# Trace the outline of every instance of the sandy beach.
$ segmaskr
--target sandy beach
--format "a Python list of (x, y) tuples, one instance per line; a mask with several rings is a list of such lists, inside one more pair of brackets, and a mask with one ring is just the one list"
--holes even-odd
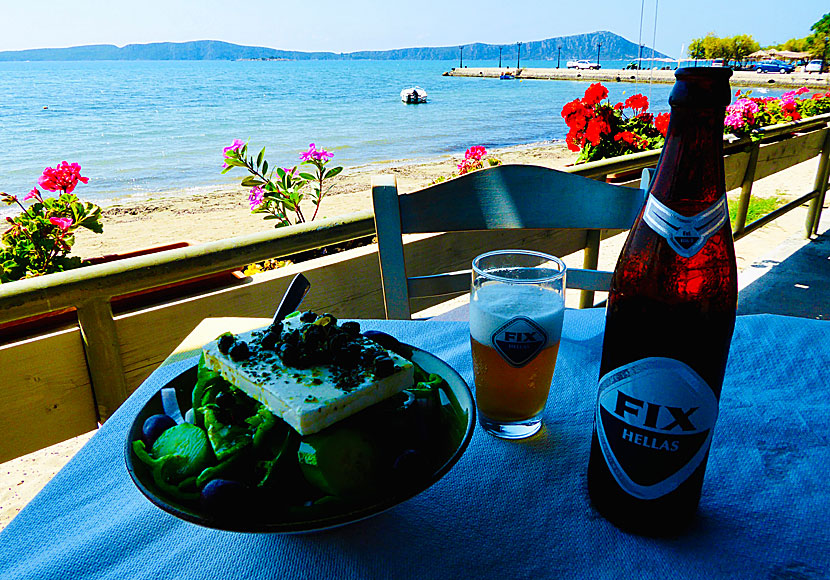
[[(146, 201), (117, 203), (103, 209), (104, 233), (99, 235), (82, 229), (78, 231), (73, 254), (86, 258), (129, 251), (166, 243), (185, 241), (200, 243), (264, 231), (272, 227), (272, 222), (263, 220), (262, 214), (251, 214), (247, 198), (247, 188), (234, 187), (222, 189), (207, 188), (196, 193), (170, 192)], [(390, 173), (396, 175), (399, 191), (406, 192), (426, 186), (437, 177), (450, 175), (463, 156), (454, 155), (419, 163), (403, 161), (390, 164), (348, 168), (332, 180), (332, 189), (322, 203), (318, 218), (342, 215), (371, 208), (371, 175)], [(739, 270), (766, 251), (800, 228), (803, 223), (802, 209), (786, 215), (737, 244)], [(541, 143), (493, 150), (489, 153), (505, 163), (532, 164), (561, 169), (576, 160), (576, 155), (562, 143)], [(816, 159), (756, 182), (752, 194), (760, 197), (775, 196), (788, 200), (812, 189), (817, 160)], [(611, 242), (605, 245), (601, 257), (601, 267), (612, 269), (623, 238)], [(247, 174), (238, 168), (235, 173), (240, 179)], [(574, 257), (571, 265), (579, 265), (578, 257)], [(314, 211), (305, 211), (310, 216)]]
[[(199, 243), (264, 231), (273, 227), (272, 222), (263, 220), (263, 214), (252, 214), (248, 204), (248, 188), (232, 187), (228, 188), (202, 188), (196, 193), (174, 192), (159, 195), (147, 201), (116, 203), (103, 209), (104, 234), (98, 235), (82, 229), (78, 231), (73, 254), (86, 258), (113, 253), (119, 253), (164, 243), (184, 241)], [(372, 175), (392, 172), (397, 178), (399, 190), (405, 192), (424, 187), (438, 177), (450, 175), (464, 155), (453, 155), (422, 163), (402, 161), (391, 164), (347, 168), (332, 181), (332, 189), (322, 202), (318, 218), (338, 216), (371, 208), (370, 184)], [(563, 143), (520, 146), (490, 151), (492, 155), (507, 163), (524, 163), (560, 168), (574, 161), (576, 157)], [(237, 168), (228, 175), (237, 175), (240, 180), (248, 174), (243, 169)], [(305, 209), (305, 216), (314, 214)]]
[[(260, 216), (249, 213), (246, 190), (240, 187), (226, 190), (208, 191), (182, 196), (174, 192), (145, 202), (116, 204), (103, 209), (104, 234), (98, 235), (85, 231), (79, 232), (73, 254), (85, 257), (128, 251), (168, 242), (187, 240), (198, 243), (262, 231), (272, 226)], [(335, 181), (332, 193), (324, 200), (320, 213), (328, 217), (371, 208), (370, 183), (372, 174), (384, 172), (396, 175), (400, 190), (404, 192), (425, 186), (438, 176), (450, 174), (461, 157), (457, 154), (427, 163), (400, 162), (383, 167), (347, 169)], [(0, 464), (0, 529), (6, 526), (14, 517), (71, 458), (94, 433), (89, 433), (52, 447)], [(802, 206), (736, 243), (739, 270), (743, 270), (789, 238), (802, 235), (806, 206)], [(818, 158), (756, 182), (753, 194), (759, 196), (778, 196), (785, 200), (812, 190)], [(506, 163), (526, 163), (561, 168), (576, 158), (563, 144), (535, 144), (490, 152)], [(600, 259), (601, 269), (612, 269), (625, 237), (621, 235), (603, 242)], [(582, 256), (573, 255), (565, 259), (570, 265), (580, 265)]]

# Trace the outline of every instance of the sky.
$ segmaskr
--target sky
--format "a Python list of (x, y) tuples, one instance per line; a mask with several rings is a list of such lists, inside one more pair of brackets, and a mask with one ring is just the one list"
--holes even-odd
[(796, 0), (799, 10), (791, 11), (781, 0), (594, 0), (590, 2), (546, 0), (480, 0), (476, 2), (445, 0), (314, 0), (306, 2), (275, 0), (0, 0), (0, 51), (99, 44), (127, 45), (169, 41), (218, 40), (239, 44), (290, 50), (344, 52), (428, 46), (447, 46), (471, 43), (510, 44), (602, 30), (612, 31), (636, 43), (640, 37), (645, 45), (678, 58), (691, 39), (713, 32), (720, 37), (748, 33), (763, 46), (809, 35), (811, 26), (830, 10), (827, 0)]

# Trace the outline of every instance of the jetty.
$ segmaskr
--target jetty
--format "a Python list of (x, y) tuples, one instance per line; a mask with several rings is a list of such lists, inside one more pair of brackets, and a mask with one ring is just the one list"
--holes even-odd
[[(607, 83), (614, 82), (660, 83), (671, 84), (675, 83), (674, 70), (634, 70), (614, 69), (584, 70), (561, 68), (545, 68), (466, 67), (462, 68), (453, 68), (442, 76), (486, 78), (497, 78), (506, 73), (513, 75), (516, 81), (526, 79), (601, 82)], [(730, 81), (731, 86), (798, 88), (804, 86), (811, 88), (830, 90), (830, 73), (818, 74), (799, 73), (781, 74), (760, 74), (753, 71), (735, 71)]]

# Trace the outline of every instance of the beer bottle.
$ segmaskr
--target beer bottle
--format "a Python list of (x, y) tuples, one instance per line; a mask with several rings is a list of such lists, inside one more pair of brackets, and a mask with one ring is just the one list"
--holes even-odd
[(676, 70), (676, 82), (669, 98), (671, 114), (666, 141), (643, 209), (633, 225), (616, 266), (609, 293), (597, 401), (588, 472), (588, 493), (596, 509), (619, 528), (645, 535), (676, 535), (693, 520), (700, 496), (736, 314), (737, 292), (737, 267), (725, 193), (723, 138), (724, 111), (730, 101), (729, 68), (683, 68)]

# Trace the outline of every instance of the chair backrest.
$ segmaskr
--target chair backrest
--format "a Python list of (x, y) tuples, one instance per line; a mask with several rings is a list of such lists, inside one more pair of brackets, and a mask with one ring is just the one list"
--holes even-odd
[[(608, 289), (611, 273), (595, 271), (600, 229), (630, 229), (645, 200), (645, 190), (613, 185), (545, 167), (522, 165), (502, 165), (472, 173), (413, 192), (399, 195), (394, 175), (380, 175), (372, 178), (372, 192), (384, 297), (387, 318), (406, 319), (411, 317), (409, 298), (459, 293), (470, 290), (470, 271), (407, 278), (405, 267), (402, 234), (502, 229), (585, 229), (594, 231), (592, 258), (586, 259), (585, 270), (568, 269), (567, 287), (588, 290), (593, 301), (593, 291)], [(643, 183), (647, 183), (648, 174), (644, 174)]]

